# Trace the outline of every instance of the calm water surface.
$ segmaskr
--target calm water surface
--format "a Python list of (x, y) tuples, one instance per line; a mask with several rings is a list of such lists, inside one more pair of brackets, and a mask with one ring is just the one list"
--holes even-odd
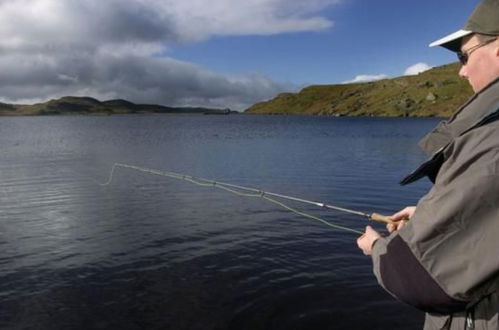
[[(368, 212), (390, 213), (415, 202), (430, 187), (426, 181), (402, 188), (396, 182), (426, 158), (416, 147), (417, 141), (438, 122), (434, 119), (325, 118), (301, 116), (234, 116), (166, 115), (160, 116), (62, 117), (0, 117), (0, 329), (394, 329), (420, 329), (424, 318), (421, 313), (396, 301), (379, 288), (372, 274), (370, 259), (362, 255), (355, 245), (356, 234), (336, 230), (297, 215), (261, 199), (240, 197), (220, 190), (124, 169), (117, 170), (111, 185), (102, 186), (115, 162), (189, 174), (329, 203)], [(338, 224), (360, 230), (367, 224), (362, 218), (291, 203), (295, 207)]]

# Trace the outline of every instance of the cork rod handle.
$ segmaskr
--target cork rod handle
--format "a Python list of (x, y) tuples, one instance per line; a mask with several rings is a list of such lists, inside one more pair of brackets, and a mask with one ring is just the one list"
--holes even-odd
[(370, 219), (373, 221), (382, 222), (388, 224), (395, 224), (396, 222), (391, 220), (386, 216), (377, 213), (373, 213), (370, 215)]

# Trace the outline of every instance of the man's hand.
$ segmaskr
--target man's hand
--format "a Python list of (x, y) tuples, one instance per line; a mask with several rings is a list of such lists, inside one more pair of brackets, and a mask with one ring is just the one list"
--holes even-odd
[(394, 231), (400, 230), (412, 216), (417, 208), (415, 206), (411, 206), (405, 208), (398, 212), (388, 217), (388, 218), (393, 221), (397, 223), (393, 224), (388, 224), (387, 227), (388, 232), (392, 233)]
[(381, 236), (379, 233), (370, 226), (367, 226), (366, 229), (365, 233), (357, 239), (357, 243), (358, 247), (362, 250), (365, 255), (371, 255), (372, 253), (372, 248), (376, 240), (380, 238)]
[[(415, 212), (416, 208), (415, 206), (411, 206), (405, 208), (398, 212), (388, 217), (388, 218), (396, 223), (387, 225), (387, 230), (391, 233), (394, 231), (400, 230), (413, 215)], [(368, 225), (364, 234), (357, 239), (357, 243), (358, 247), (362, 250), (365, 255), (372, 255), (372, 248), (376, 240), (382, 237), (378, 232)]]

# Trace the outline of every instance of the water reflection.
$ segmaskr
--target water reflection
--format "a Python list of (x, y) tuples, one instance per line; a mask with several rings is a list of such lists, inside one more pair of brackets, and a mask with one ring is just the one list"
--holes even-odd
[[(312, 329), (379, 328), (418, 329), (423, 321), (419, 313), (396, 302), (378, 287), (371, 273), (370, 262), (356, 250), (355, 235), (330, 229), (258, 199), (246, 199), (218, 190), (129, 171), (118, 171), (111, 185), (103, 187), (97, 184), (106, 180), (113, 163), (118, 162), (185, 173), (331, 203), (368, 212), (388, 213), (415, 202), (429, 185), (421, 182), (409, 189), (398, 186), (397, 181), (425, 156), (413, 149), (418, 137), (435, 124), (435, 120), (241, 116), (195, 116), (40, 117), (24, 118), (2, 118), (0, 128), (2, 132), (0, 166), (0, 328), (75, 329)], [(301, 206), (295, 206), (339, 224), (362, 230), (365, 223), (357, 217)]]

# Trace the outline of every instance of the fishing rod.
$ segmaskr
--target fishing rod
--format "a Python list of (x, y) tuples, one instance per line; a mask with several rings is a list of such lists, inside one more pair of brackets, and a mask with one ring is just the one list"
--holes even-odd
[[(322, 219), (294, 209), (283, 203), (269, 197), (270, 196), (278, 198), (312, 205), (345, 213), (357, 215), (365, 218), (369, 220), (391, 224), (396, 223), (388, 217), (377, 213), (367, 213), (351, 209), (341, 207), (325, 203), (313, 201), (295, 197), (254, 188), (196, 177), (175, 172), (163, 171), (137, 166), (120, 163), (114, 163), (111, 170), (108, 181), (99, 184), (103, 186), (109, 185), (112, 181), (115, 169), (119, 167), (156, 175), (183, 180), (202, 186), (210, 186), (219, 188), (241, 196), (252, 197), (260, 197), (283, 207), (297, 214), (319, 221), (332, 227), (362, 234), (362, 232), (346, 227), (334, 224)], [(251, 193), (244, 193), (240, 191), (246, 191)]]
[(260, 193), (263, 195), (267, 195), (277, 197), (288, 200), (314, 205), (320, 207), (334, 210), (346, 213), (358, 215), (369, 219), (369, 220), (387, 223), (392, 223), (394, 222), (387, 217), (377, 213), (366, 213), (350, 209), (319, 202), (304, 199), (276, 193), (256, 189), (232, 184), (214, 181), (206, 181), (211, 183), (214, 185), (220, 185), (239, 189), (252, 191)]

